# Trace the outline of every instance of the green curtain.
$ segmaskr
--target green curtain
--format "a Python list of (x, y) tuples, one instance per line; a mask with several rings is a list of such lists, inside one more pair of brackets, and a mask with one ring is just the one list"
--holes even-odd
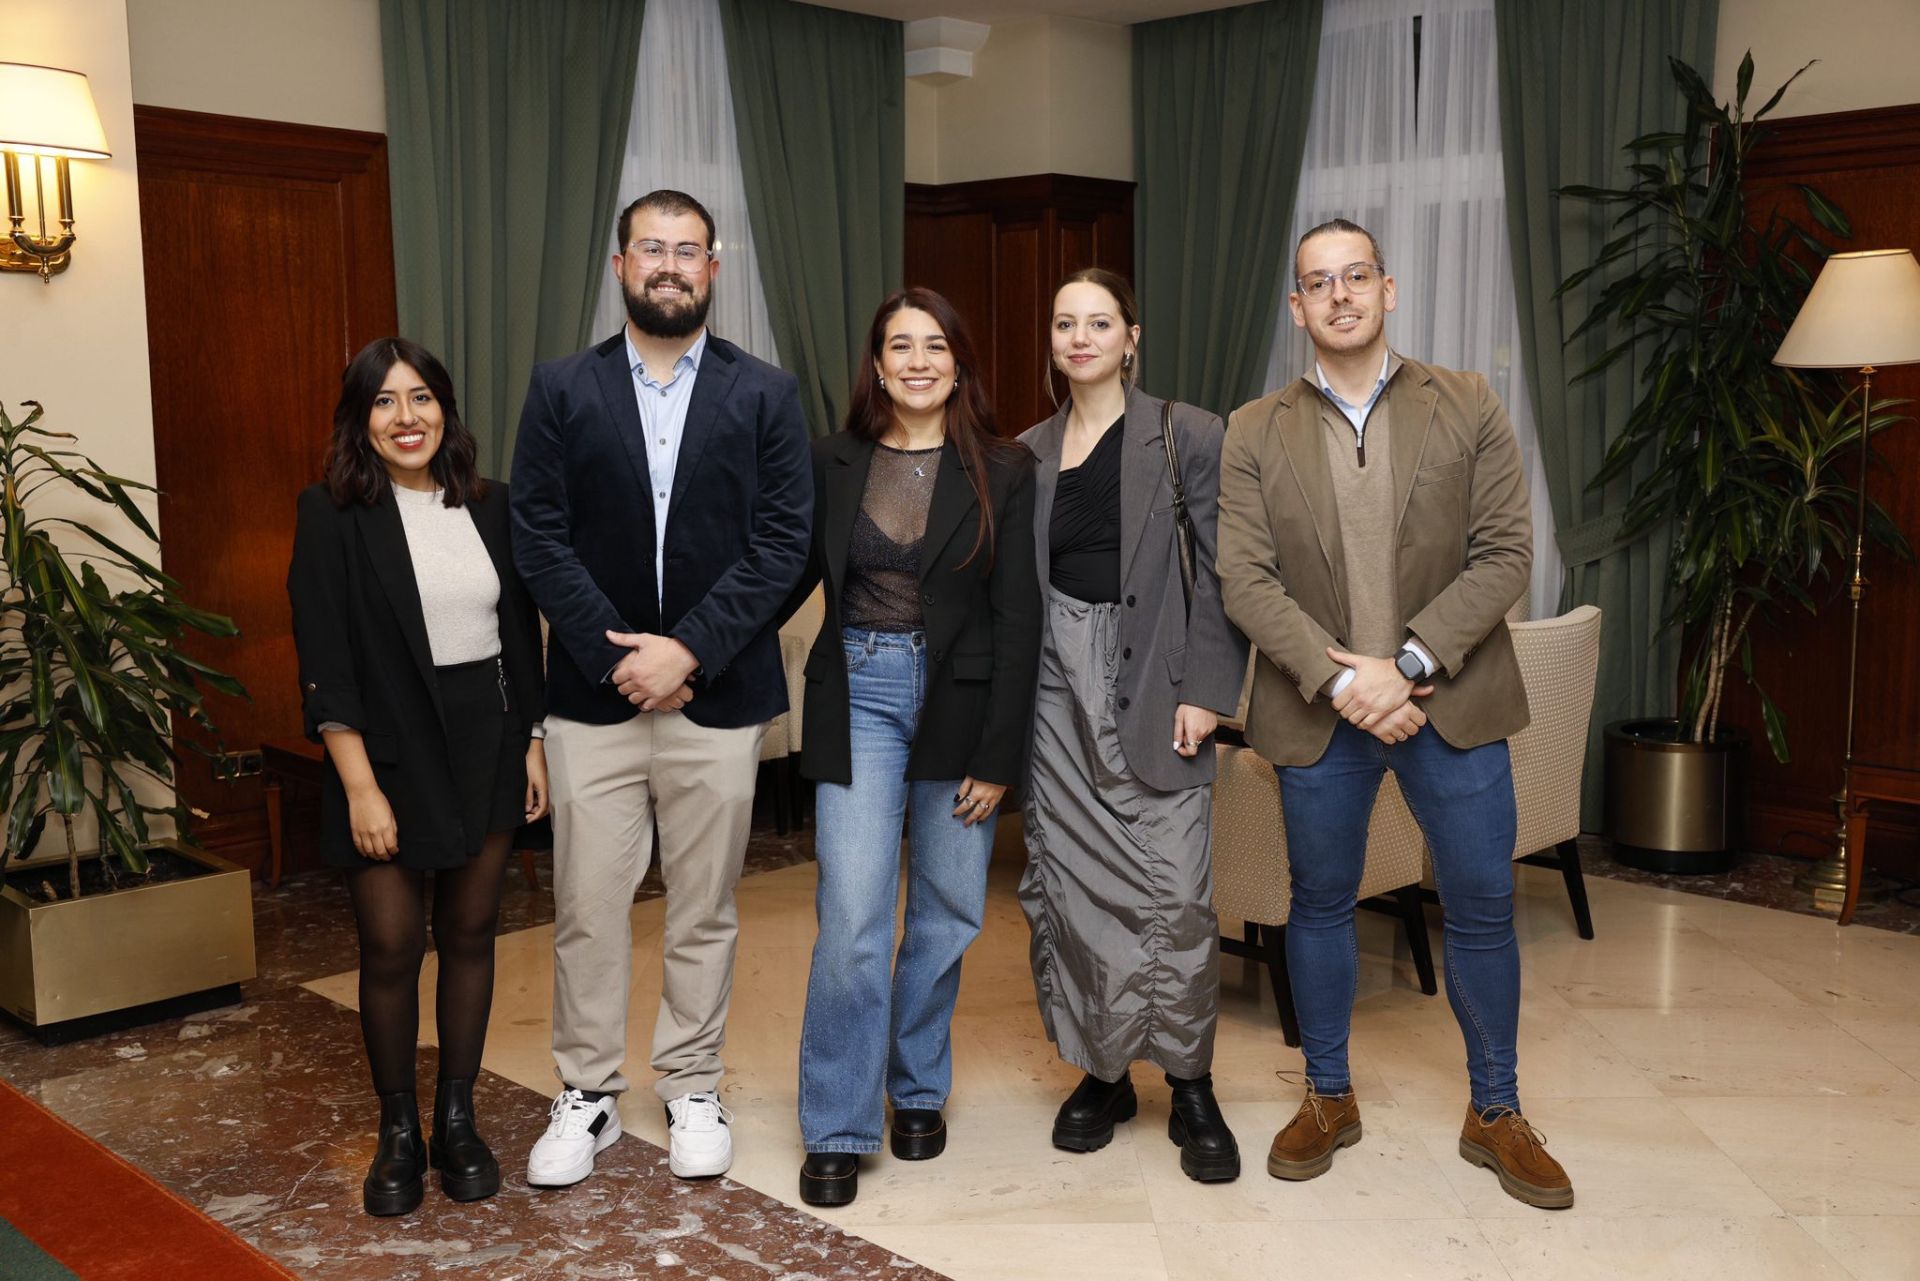
[(1619, 337), (1610, 331), (1591, 332), (1569, 346), (1565, 340), (1587, 314), (1603, 276), (1558, 301), (1552, 296), (1560, 280), (1591, 261), (1608, 238), (1613, 210), (1555, 198), (1552, 191), (1569, 184), (1623, 187), (1630, 181), (1623, 145), (1641, 133), (1682, 128), (1686, 106), (1670, 75), (1668, 57), (1679, 57), (1712, 82), (1719, 0), (1496, 0), (1501, 121), (1510, 237), (1524, 361), (1560, 545), (1568, 570), (1562, 605), (1593, 603), (1604, 611), (1598, 682), (1583, 791), (1582, 827), (1598, 831), (1602, 822), (1601, 734), (1606, 723), (1627, 717), (1672, 715), (1676, 695), (1679, 639), (1660, 630), (1669, 538), (1665, 528), (1628, 543), (1618, 540), (1619, 519), (1633, 478), (1596, 491), (1587, 485), (1641, 390), (1642, 364), (1624, 360), (1601, 378), (1569, 383)]
[(797, 376), (810, 431), (819, 436), (840, 428), (849, 405), (849, 376), (860, 361), (874, 310), (903, 280), (905, 145), (903, 30), (900, 22), (781, 0), (720, 0), (744, 184), (771, 320), (782, 363)]
[(1224, 413), (1261, 393), (1291, 248), (1288, 235), (1306, 142), (1320, 42), (1321, 0), (1269, 1), (1133, 26), (1135, 142), (1137, 167), (1135, 281), (1142, 311), (1144, 381), (1156, 393)]
[(592, 318), (604, 275), (641, 36), (643, 0), (382, 0), (381, 9), (398, 312), (402, 330), (446, 361), (461, 396), (462, 417), (478, 440), (481, 469), (488, 475), (505, 477), (532, 364), (574, 351), (592, 340)]

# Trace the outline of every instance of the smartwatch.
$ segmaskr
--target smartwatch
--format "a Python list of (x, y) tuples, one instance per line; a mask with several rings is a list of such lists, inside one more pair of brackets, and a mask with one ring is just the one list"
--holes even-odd
[(1398, 672), (1407, 680), (1417, 682), (1426, 676), (1426, 665), (1422, 658), (1409, 647), (1403, 647), (1396, 656), (1395, 665)]

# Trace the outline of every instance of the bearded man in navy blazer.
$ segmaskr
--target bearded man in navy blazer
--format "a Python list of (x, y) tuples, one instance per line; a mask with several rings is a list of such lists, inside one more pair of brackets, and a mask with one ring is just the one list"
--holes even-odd
[(666, 900), (663, 987), (651, 1058), (669, 1120), (671, 1171), (682, 1179), (723, 1174), (732, 1161), (728, 1116), (716, 1097), (738, 932), (734, 892), (744, 858), (759, 750), (767, 723), (789, 705), (774, 617), (807, 562), (813, 501), (809, 441), (793, 377), (708, 332), (704, 324), (719, 264), (712, 215), (691, 195), (660, 189), (622, 210), (613, 270), (625, 294), (629, 323), (598, 347), (535, 367), (518, 432), (511, 499), (515, 564), (549, 625), (547, 741), (555, 844), (555, 979), (552, 1044), (562, 1089), (529, 1159), (530, 1184), (567, 1186), (591, 1174), (595, 1155), (618, 1137), (631, 955), (630, 902), (648, 866), (656, 824)]

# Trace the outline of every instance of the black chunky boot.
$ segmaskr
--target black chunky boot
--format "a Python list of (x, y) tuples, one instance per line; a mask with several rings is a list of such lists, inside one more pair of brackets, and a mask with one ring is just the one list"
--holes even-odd
[(376, 1151), (362, 1189), (365, 1212), (376, 1216), (395, 1216), (411, 1212), (422, 1202), (427, 1153), (419, 1122), (416, 1095), (411, 1091), (379, 1095), (381, 1117)]
[(1172, 1090), (1168, 1132), (1170, 1140), (1181, 1147), (1181, 1168), (1189, 1178), (1202, 1182), (1232, 1181), (1240, 1175), (1240, 1159), (1237, 1143), (1214, 1097), (1210, 1073), (1193, 1079), (1180, 1078), (1169, 1074), (1165, 1077)]
[(818, 1206), (835, 1206), (851, 1203), (856, 1197), (859, 1165), (859, 1155), (847, 1153), (810, 1153), (805, 1157), (800, 1176), (800, 1195), (805, 1203)]
[(1050, 1139), (1055, 1147), (1070, 1151), (1091, 1152), (1105, 1147), (1112, 1140), (1115, 1124), (1132, 1119), (1137, 1113), (1137, 1099), (1129, 1076), (1124, 1073), (1118, 1081), (1110, 1083), (1088, 1074), (1058, 1111)]
[(897, 1109), (892, 1114), (890, 1144), (893, 1157), (902, 1160), (925, 1160), (938, 1157), (945, 1149), (947, 1134), (942, 1113), (939, 1109)]
[(453, 1201), (471, 1201), (493, 1196), (500, 1187), (500, 1171), (496, 1158), (475, 1128), (472, 1099), (473, 1078), (437, 1082), (430, 1159), (431, 1165), (440, 1171), (442, 1189)]

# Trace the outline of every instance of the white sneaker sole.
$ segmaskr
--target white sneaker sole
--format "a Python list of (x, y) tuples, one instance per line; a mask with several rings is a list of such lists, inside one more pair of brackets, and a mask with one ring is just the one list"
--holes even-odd
[(609, 1123), (595, 1138), (594, 1146), (575, 1165), (553, 1172), (536, 1172), (530, 1164), (526, 1177), (531, 1186), (553, 1188), (571, 1186), (583, 1180), (593, 1173), (596, 1156), (619, 1138), (622, 1132), (618, 1112), (610, 1113)]
[(726, 1173), (730, 1167), (732, 1154), (730, 1147), (724, 1152), (696, 1160), (683, 1161), (678, 1153), (670, 1150), (669, 1169), (675, 1177), (685, 1179), (717, 1177)]

